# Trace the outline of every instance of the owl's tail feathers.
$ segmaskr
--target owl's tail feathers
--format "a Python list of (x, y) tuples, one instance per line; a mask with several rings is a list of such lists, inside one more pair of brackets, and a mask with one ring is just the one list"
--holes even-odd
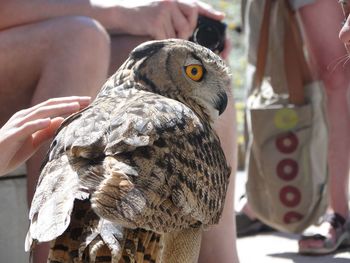
[(69, 227), (62, 235), (52, 242), (48, 262), (51, 263), (72, 263), (78, 262), (101, 263), (123, 263), (130, 262), (147, 263), (156, 262), (160, 256), (162, 248), (162, 235), (154, 232), (138, 228), (136, 229), (126, 229), (103, 219), (99, 219), (90, 208), (85, 215), (76, 216), (74, 208), (73, 214), (74, 216)]
[(129, 262), (146, 263), (158, 262), (157, 260), (160, 256), (162, 249), (162, 239), (163, 235), (152, 231), (149, 231), (139, 228), (135, 229), (129, 229), (125, 234), (125, 238), (124, 247), (121, 260), (120, 262), (123, 263)]
[[(117, 227), (109, 222), (103, 222), (100, 233), (94, 239), (87, 247), (81, 245), (80, 250), (85, 252), (83, 253), (81, 258), (82, 262), (101, 263), (155, 263), (160, 257), (162, 246), (162, 235), (154, 232), (141, 229), (124, 229), (121, 227)], [(55, 260), (51, 263), (57, 263)]]
[(70, 222), (71, 211), (72, 211), (75, 199), (86, 199), (90, 195), (86, 192), (79, 191), (79, 179), (77, 174), (69, 164), (68, 158), (64, 155), (47, 163), (43, 169), (38, 182), (29, 213), (30, 225), (26, 239), (25, 246), (26, 251), (31, 250), (37, 242), (47, 242), (52, 240), (63, 233), (67, 228)]
[(81, 201), (77, 200), (72, 215), (71, 223), (65, 232), (60, 236), (51, 242), (51, 246), (49, 255), (48, 262), (53, 263), (81, 262), (102, 263), (118, 263), (122, 253), (121, 251), (124, 243), (124, 228), (116, 225), (106, 220), (99, 218), (90, 207), (89, 201)]

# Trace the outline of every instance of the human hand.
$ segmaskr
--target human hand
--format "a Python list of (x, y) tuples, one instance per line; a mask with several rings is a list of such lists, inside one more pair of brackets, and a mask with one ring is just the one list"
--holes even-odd
[(1, 151), (0, 160), (0, 175), (3, 175), (9, 172), (27, 160), (42, 144), (53, 136), (63, 120), (62, 116), (70, 114), (79, 110), (87, 106), (90, 102), (91, 97), (79, 97), (74, 96), (70, 97), (65, 97), (50, 99), (30, 108), (22, 110), (14, 114), (0, 130), (0, 147)]
[(214, 9), (209, 5), (203, 2), (194, 0), (135, 0), (133, 1), (127, 1), (120, 3), (122, 7), (115, 19), (119, 19), (119, 23), (122, 23), (121, 29), (127, 33), (135, 35), (146, 35), (156, 39), (176, 38), (187, 39), (191, 36), (197, 24), (198, 15), (202, 15), (217, 20), (221, 20), (224, 18), (224, 14)]

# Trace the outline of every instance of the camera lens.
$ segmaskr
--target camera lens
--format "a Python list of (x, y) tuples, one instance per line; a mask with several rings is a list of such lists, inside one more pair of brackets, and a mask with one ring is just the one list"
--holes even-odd
[(203, 16), (198, 16), (197, 26), (189, 40), (196, 43), (201, 45), (211, 50), (216, 53), (220, 53), (224, 49), (225, 43), (225, 36), (226, 24), (220, 21), (216, 20)]
[(212, 50), (214, 50), (218, 47), (220, 39), (220, 35), (216, 28), (210, 26), (204, 25), (198, 27), (195, 31), (193, 35), (194, 42), (195, 42)]

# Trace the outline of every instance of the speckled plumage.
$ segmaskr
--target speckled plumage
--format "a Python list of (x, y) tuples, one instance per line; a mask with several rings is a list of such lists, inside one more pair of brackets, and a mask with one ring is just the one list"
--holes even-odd
[[(229, 80), (227, 68), (218, 56), (210, 51), (188, 41), (176, 40), (148, 42), (136, 48), (117, 72), (105, 83), (97, 97), (89, 107), (71, 116), (62, 124), (51, 146), (41, 173), (29, 215), (31, 222), (26, 241), (26, 249), (31, 249), (36, 242), (52, 241), (49, 262), (177, 262), (163, 257), (171, 251), (167, 240), (180, 238), (165, 235), (193, 236), (190, 231), (199, 232), (211, 225), (218, 223), (223, 207), (230, 171), (218, 138), (212, 126), (216, 118), (226, 105), (225, 89)], [(195, 61), (205, 67), (205, 75), (201, 81), (195, 82), (185, 75), (184, 66)]]

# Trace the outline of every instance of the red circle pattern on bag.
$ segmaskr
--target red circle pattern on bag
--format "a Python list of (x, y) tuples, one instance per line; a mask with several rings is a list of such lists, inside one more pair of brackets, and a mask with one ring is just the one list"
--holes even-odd
[[(294, 159), (288, 158), (284, 158), (279, 161), (276, 168), (276, 173), (278, 177), (282, 180), (286, 182), (290, 182), (298, 176), (299, 172), (299, 168), (298, 164)], [(279, 199), (282, 204), (286, 207), (291, 208), (296, 207), (301, 202), (302, 198), (301, 193), (297, 187), (293, 186), (287, 184), (279, 190)], [(284, 154), (289, 154), (294, 152), (297, 148), (299, 144), (298, 138), (295, 133), (291, 132), (287, 132), (282, 135), (276, 138), (275, 144), (278, 151)], [(284, 214), (283, 218), (283, 222), (287, 224), (294, 223), (303, 219), (303, 215), (295, 211), (289, 211)]]
[(303, 217), (300, 213), (292, 211), (288, 212), (284, 215), (283, 221), (288, 224), (290, 223), (294, 223), (300, 221)]
[(298, 165), (296, 161), (292, 159), (282, 159), (277, 165), (276, 170), (277, 176), (283, 180), (287, 181), (291, 181), (292, 180), (297, 176), (299, 168), (298, 169)]
[(286, 153), (286, 154), (294, 152), (297, 148), (298, 144), (298, 140), (297, 136), (293, 133), (291, 132), (289, 132), (280, 136), (276, 139), (276, 146), (278, 150), (282, 153)]
[(301, 194), (299, 190), (296, 187), (292, 186), (284, 186), (280, 191), (280, 199), (283, 204), (288, 207), (294, 207), (300, 203), (301, 199)]

